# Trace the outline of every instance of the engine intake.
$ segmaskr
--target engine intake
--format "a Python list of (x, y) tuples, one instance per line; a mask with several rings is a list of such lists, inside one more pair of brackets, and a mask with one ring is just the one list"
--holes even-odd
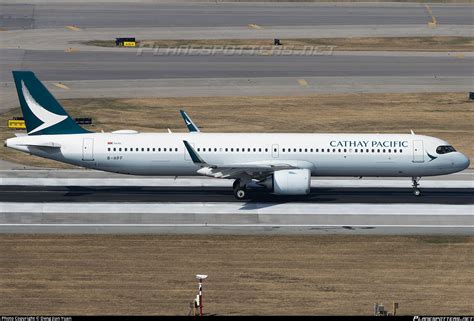
[(261, 183), (268, 188), (273, 189), (273, 193), (277, 195), (306, 195), (310, 193), (311, 173), (309, 169), (291, 169), (287, 170), (283, 170), (275, 171), (272, 175)]

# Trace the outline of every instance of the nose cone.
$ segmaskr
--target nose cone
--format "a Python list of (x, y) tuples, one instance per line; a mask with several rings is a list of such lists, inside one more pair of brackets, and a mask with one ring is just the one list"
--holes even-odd
[(457, 158), (456, 162), (457, 168), (458, 166), (460, 170), (463, 170), (469, 167), (470, 166), (470, 162), (469, 158), (465, 155), (461, 153), (460, 152)]

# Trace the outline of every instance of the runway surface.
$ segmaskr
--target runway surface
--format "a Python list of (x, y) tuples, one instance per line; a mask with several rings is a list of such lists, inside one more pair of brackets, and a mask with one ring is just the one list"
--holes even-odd
[[(2, 17), (0, 21), (0, 27), (11, 29), (33, 29), (63, 27), (67, 25), (76, 25), (82, 28), (90, 28), (165, 27), (201, 27), (240, 26), (250, 24), (258, 24), (264, 26), (284, 25), (289, 26), (316, 25), (342, 25), (425, 24), (432, 19), (425, 6), (418, 4), (405, 4), (401, 6), (382, 4), (351, 5), (321, 4), (299, 4), (292, 3), (267, 5), (263, 4), (223, 3), (175, 4), (127, 3), (103, 4), (97, 3), (79, 4), (58, 3), (54, 4), (5, 4), (0, 6)], [(471, 5), (442, 5), (430, 4), (433, 14), (440, 24), (472, 25), (474, 12)]]
[[(80, 203), (93, 202), (129, 202), (136, 203), (159, 202), (243, 202), (235, 200), (231, 188), (225, 187), (142, 187), (138, 186), (120, 187), (109, 186), (105, 187), (70, 186), (0, 186), (0, 202), (76, 202)], [(474, 189), (466, 188), (422, 188), (422, 196), (416, 198), (412, 193), (408, 183), (406, 188), (313, 188), (310, 195), (306, 197), (273, 196), (262, 191), (254, 191), (249, 202), (270, 202), (275, 204), (293, 202), (303, 203), (334, 204), (360, 203), (369, 204), (379, 204), (384, 203), (397, 204), (444, 204), (459, 205), (474, 204)]]
[(412, 193), (409, 180), (397, 179), (316, 178), (312, 182), (311, 194), (306, 197), (286, 197), (270, 195), (263, 190), (253, 190), (246, 201), (234, 200), (230, 181), (196, 177), (173, 178), (169, 177), (155, 178), (131, 177), (103, 172), (71, 170), (56, 171), (48, 170), (0, 170), (0, 233), (156, 233), (160, 234), (179, 233), (234, 234), (319, 234), (323, 233), (370, 234), (447, 234), (472, 235), (474, 231), (474, 189), (472, 183), (472, 171), (431, 178), (421, 181), (422, 196), (416, 198)]
[(0, 81), (11, 82), (11, 70), (17, 69), (32, 70), (43, 80), (88, 80), (99, 79), (106, 80), (125, 79), (216, 78), (230, 77), (234, 78), (275, 77), (335, 76), (340, 77), (363, 76), (407, 77), (418, 76), (447, 77), (447, 76), (468, 77), (474, 75), (474, 57), (467, 57), (460, 59), (453, 57), (424, 57), (410, 56), (396, 57), (380, 55), (367, 56), (353, 55), (329, 56), (281, 56), (237, 55), (230, 56), (222, 55), (192, 56), (187, 55), (167, 56), (155, 56), (148, 52), (138, 57), (135, 51), (118, 53), (98, 52), (78, 52), (71, 55), (60, 51), (5, 50), (0, 50), (2, 58)]
[(269, 203), (264, 202), (246, 203), (229, 202), (151, 203), (76, 203), (72, 202), (50, 203), (39, 202), (33, 203), (20, 203), (0, 202), (0, 233), (162, 233), (251, 234), (304, 234), (327, 233), (374, 234), (453, 234), (472, 235), (474, 230), (472, 205), (414, 204), (362, 204), (356, 203), (344, 205), (339, 204)]

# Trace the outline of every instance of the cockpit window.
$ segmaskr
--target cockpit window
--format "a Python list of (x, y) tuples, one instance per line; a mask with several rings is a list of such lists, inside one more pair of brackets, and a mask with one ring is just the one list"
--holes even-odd
[(444, 154), (457, 151), (451, 146), (447, 145), (445, 146), (438, 146), (436, 150), (437, 154)]

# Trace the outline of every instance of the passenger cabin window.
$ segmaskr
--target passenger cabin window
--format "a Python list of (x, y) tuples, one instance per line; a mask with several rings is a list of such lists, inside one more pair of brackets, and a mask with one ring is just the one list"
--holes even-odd
[(445, 146), (438, 146), (436, 150), (436, 153), (439, 154), (444, 154), (453, 152), (457, 151), (451, 146), (447, 145)]

